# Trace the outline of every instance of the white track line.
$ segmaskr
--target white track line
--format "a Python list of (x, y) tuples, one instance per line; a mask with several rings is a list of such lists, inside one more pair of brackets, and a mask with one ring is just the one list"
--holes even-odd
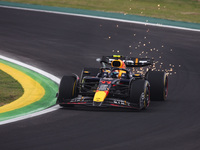
[[(44, 76), (45, 76), (53, 81), (58, 84), (60, 83), (60, 79), (57, 77), (53, 75), (42, 70), (32, 66), (16, 60), (0, 55), (0, 59), (2, 59), (13, 63), (29, 69), (34, 71)], [(59, 109), (61, 107), (57, 105), (54, 106), (49, 108), (35, 113), (30, 114), (15, 118), (3, 121), (0, 122), (0, 125), (6, 124), (22, 120), (37, 116), (45, 114)]]
[(16, 60), (10, 58), (0, 55), (0, 59), (2, 59), (13, 63), (29, 69), (34, 71), (40, 74), (45, 76), (58, 84), (60, 83), (60, 79), (57, 77), (53, 75), (42, 70), (32, 66)]
[(185, 30), (199, 32), (200, 32), (200, 29), (195, 29), (182, 27), (166, 25), (150, 23), (136, 21), (132, 21), (123, 19), (118, 19), (106, 17), (101, 17), (89, 15), (77, 14), (73, 13), (69, 13), (53, 11), (43, 10), (27, 8), (17, 7), (8, 6), (4, 6), (0, 5), (0, 7), (4, 8), (17, 9), (21, 10), (32, 11), (48, 13), (64, 15), (68, 15), (73, 16), (83, 17), (97, 19), (113, 21), (128, 23), (138, 24), (151, 26), (167, 28), (183, 30)]
[(27, 119), (41, 115), (51, 112), (55, 111), (61, 108), (60, 107), (59, 105), (55, 105), (55, 106), (49, 108), (38, 112), (27, 115), (26, 115), (19, 117), (3, 121), (0, 122), (0, 125), (2, 125), (15, 122), (20, 121), (26, 119)]

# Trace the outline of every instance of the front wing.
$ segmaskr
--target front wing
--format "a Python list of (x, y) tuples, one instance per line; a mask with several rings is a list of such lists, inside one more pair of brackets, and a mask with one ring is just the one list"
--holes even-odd
[(93, 102), (93, 97), (80, 97), (82, 96), (69, 100), (64, 100), (61, 102), (58, 103), (62, 105), (64, 104), (65, 105), (82, 105), (86, 106), (101, 107), (118, 107), (129, 108), (138, 109), (138, 107), (136, 107), (136, 105), (129, 102), (128, 101), (114, 98), (107, 98), (103, 101), (105, 102), (97, 103), (99, 102)]

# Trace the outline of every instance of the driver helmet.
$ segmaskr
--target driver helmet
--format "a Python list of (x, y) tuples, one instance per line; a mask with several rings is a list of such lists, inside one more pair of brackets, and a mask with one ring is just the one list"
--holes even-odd
[(118, 78), (119, 73), (117, 72), (112, 72), (111, 75), (112, 78)]

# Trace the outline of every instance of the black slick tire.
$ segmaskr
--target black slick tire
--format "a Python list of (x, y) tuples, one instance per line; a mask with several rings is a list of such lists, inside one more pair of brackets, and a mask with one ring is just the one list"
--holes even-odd
[(78, 93), (77, 88), (77, 83), (78, 81), (76, 76), (74, 75), (70, 75), (72, 76), (63, 76), (60, 83), (58, 96), (57, 101), (57, 103), (61, 106), (65, 107), (68, 106), (73, 106), (71, 105), (64, 104), (68, 101), (69, 101), (74, 98), (77, 97)]
[(150, 90), (150, 97), (152, 101), (162, 101), (166, 100), (168, 93), (168, 77), (166, 73), (164, 72), (153, 71), (149, 71), (146, 76), (146, 79), (149, 81), (151, 89)]
[(150, 88), (149, 83), (147, 80), (139, 79), (138, 80), (132, 81), (130, 87), (130, 93), (129, 100), (136, 108), (140, 110), (141, 109), (146, 109), (149, 105), (150, 100), (149, 93)]

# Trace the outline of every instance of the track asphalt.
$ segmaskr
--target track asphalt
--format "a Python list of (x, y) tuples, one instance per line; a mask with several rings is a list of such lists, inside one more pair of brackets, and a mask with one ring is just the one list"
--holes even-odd
[(176, 27), (181, 28), (186, 28), (192, 30), (196, 30), (194, 31), (200, 30), (200, 25), (196, 23), (192, 23), (176, 21), (168, 20), (164, 19), (160, 19), (156, 18), (133, 15), (126, 14), (120, 13), (104, 12), (100, 11), (96, 11), (81, 9), (68, 8), (64, 7), (59, 7), (45, 6), (29, 4), (21, 3), (8, 2), (4, 1), (0, 1), (1, 8), (2, 7), (7, 7), (11, 8), (13, 7), (26, 10), (32, 10), (41, 12), (42, 11), (49, 12), (57, 14), (62, 13), (74, 16), (75, 15), (76, 16), (77, 15), (92, 18), (103, 18), (107, 20), (119, 20), (122, 22), (133, 22), (137, 24), (145, 23), (146, 24), (153, 24), (157, 26), (163, 26), (168, 27), (170, 26), (176, 28)]
[(151, 102), (150, 106), (146, 111), (137, 112), (119, 109), (112, 109), (98, 110), (89, 108), (61, 109), (41, 116), (9, 124), (0, 126), (0, 130), (1, 140), (0, 141), (1, 149), (61, 149), (93, 149), (98, 150), (119, 149), (134, 150), (132, 149), (165, 150), (174, 149), (178, 150), (189, 149), (200, 149), (200, 121), (199, 117), (200, 113), (200, 103), (199, 98), (200, 84), (200, 72), (199, 68), (200, 60), (200, 32), (170, 29), (112, 21), (70, 16), (28, 11), (0, 8), (0, 54), (22, 61), (42, 69), (60, 77), (66, 74), (76, 73), (80, 74), (82, 68), (86, 66), (94, 67), (99, 65), (95, 60), (103, 55), (111, 55), (119, 51), (119, 54), (134, 56), (145, 56), (154, 57), (159, 67), (171, 70), (172, 74), (169, 79), (169, 96), (167, 101), (163, 102)]

